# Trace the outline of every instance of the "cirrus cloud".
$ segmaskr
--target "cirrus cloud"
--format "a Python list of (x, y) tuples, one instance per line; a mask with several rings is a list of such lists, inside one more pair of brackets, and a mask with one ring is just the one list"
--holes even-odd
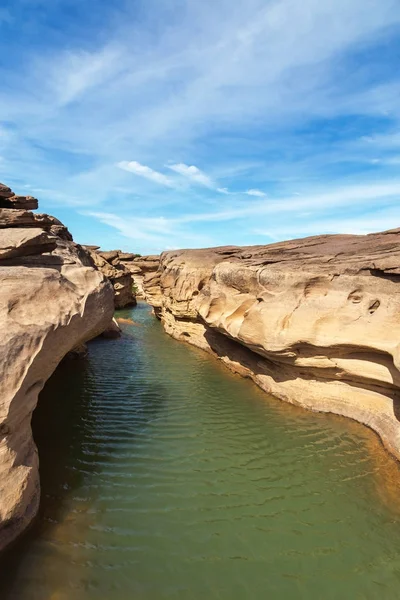
[(265, 197), (266, 195), (265, 193), (260, 190), (256, 189), (250, 189), (245, 192), (245, 193), (250, 196), (259, 197)]
[(193, 182), (204, 186), (209, 188), (213, 188), (214, 184), (211, 178), (198, 168), (194, 165), (190, 166), (183, 163), (179, 163), (177, 164), (167, 165), (169, 169), (187, 178)]
[(172, 187), (174, 184), (172, 180), (165, 175), (157, 171), (156, 171), (145, 165), (143, 165), (136, 161), (122, 161), (117, 164), (119, 168), (132, 173), (136, 175), (165, 186)]

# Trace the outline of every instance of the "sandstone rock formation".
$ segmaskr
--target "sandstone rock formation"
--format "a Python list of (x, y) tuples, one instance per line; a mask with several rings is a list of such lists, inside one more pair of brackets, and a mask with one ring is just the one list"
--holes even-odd
[(0, 208), (28, 209), (34, 210), (38, 208), (38, 203), (37, 199), (30, 196), (21, 196), (17, 195), (8, 187), (0, 182)]
[(89, 254), (72, 241), (71, 233), (57, 220), (50, 216), (31, 213), (26, 208), (37, 207), (37, 201), (29, 197), (17, 196), (8, 188), (0, 183), (0, 424), (0, 551), (25, 529), (37, 512), (39, 501), (38, 457), (31, 430), (31, 416), (37, 402), (39, 392), (62, 358), (75, 347), (82, 351), (84, 342), (105, 330), (111, 321), (114, 309), (112, 286), (94, 266)]
[(116, 309), (128, 306), (134, 306), (136, 303), (136, 297), (134, 287), (134, 281), (131, 273), (126, 264), (127, 257), (134, 256), (126, 253), (122, 253), (120, 250), (106, 251), (100, 251), (98, 246), (84, 246), (90, 253), (93, 260), (97, 268), (109, 279), (113, 286), (115, 295), (114, 298)]
[(184, 340), (215, 354), (233, 370), (251, 378), (264, 390), (283, 400), (314, 410), (335, 413), (356, 419), (374, 429), (391, 452), (400, 459), (400, 228), (382, 233), (363, 236), (342, 235), (313, 237), (265, 246), (245, 247), (230, 247), (166, 252), (161, 255), (159, 269), (145, 275), (144, 284), (147, 300), (153, 305), (167, 332), (177, 339)]
[(143, 280), (145, 275), (158, 269), (160, 259), (159, 255), (151, 255), (145, 256), (131, 255), (133, 258), (127, 259), (122, 257), (121, 259), (127, 268), (132, 274), (134, 278), (134, 282), (137, 289), (137, 296), (144, 299)]

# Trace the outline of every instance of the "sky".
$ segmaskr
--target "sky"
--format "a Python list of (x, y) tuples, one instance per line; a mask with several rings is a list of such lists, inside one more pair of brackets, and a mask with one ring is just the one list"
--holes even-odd
[(0, 179), (17, 193), (38, 196), (41, 210), (59, 218), (69, 227), (77, 242), (149, 254), (168, 249), (228, 245), (266, 244), (286, 239), (326, 233), (364, 233), (400, 227), (400, 0), (103, 0), (2, 0), (0, 7)]

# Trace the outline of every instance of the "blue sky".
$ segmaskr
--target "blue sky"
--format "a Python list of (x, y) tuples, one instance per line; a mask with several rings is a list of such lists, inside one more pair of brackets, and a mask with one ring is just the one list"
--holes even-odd
[(232, 244), (258, 244), (322, 233), (366, 233), (400, 226), (400, 1), (392, 0), (139, 0), (106, 2), (102, 0), (3, 0), (0, 9), (0, 178), (17, 192), (38, 196), (41, 210), (61, 218), (70, 228), (78, 242), (153, 254), (165, 249)]

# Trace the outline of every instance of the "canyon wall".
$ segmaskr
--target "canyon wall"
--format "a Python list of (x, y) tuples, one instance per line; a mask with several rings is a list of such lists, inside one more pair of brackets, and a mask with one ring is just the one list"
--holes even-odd
[(116, 309), (132, 306), (136, 306), (136, 296), (134, 286), (134, 281), (130, 270), (126, 265), (126, 260), (133, 260), (135, 255), (119, 251), (121, 250), (101, 251), (98, 246), (83, 246), (89, 253), (95, 265), (105, 276), (112, 284), (114, 291), (114, 304)]
[(355, 419), (375, 430), (389, 450), (400, 460), (400, 229), (363, 236), (342, 235), (320, 236), (263, 246), (245, 247), (229, 247), (164, 252), (161, 256), (158, 269), (147, 273), (143, 279), (146, 298), (162, 321), (166, 331), (175, 338), (186, 341), (216, 355), (232, 370), (250, 378), (265, 391), (281, 399), (312, 410), (335, 413)]
[(83, 246), (90, 254), (96, 266), (110, 281), (114, 287), (115, 297), (115, 308), (117, 309), (136, 305), (136, 298), (144, 298), (143, 279), (146, 274), (157, 269), (159, 264), (159, 255), (143, 256), (133, 253), (123, 252), (120, 250), (102, 251), (99, 246)]
[(16, 538), (29, 524), (38, 511), (40, 492), (37, 451), (31, 433), (31, 416), (37, 402), (39, 392), (64, 356), (70, 351), (104, 331), (112, 320), (114, 306), (112, 286), (94, 266), (92, 259), (84, 249), (72, 241), (72, 236), (60, 221), (48, 215), (36, 214), (26, 209), (37, 209), (37, 199), (16, 195), (6, 186), (0, 183), (0, 494), (0, 550)]
[(145, 297), (143, 286), (143, 280), (146, 274), (153, 272), (158, 268), (160, 258), (159, 255), (150, 255), (146, 256), (130, 255), (133, 258), (126, 259), (127, 254), (126, 253), (122, 259), (123, 263), (133, 276), (135, 286), (137, 290), (137, 297), (141, 298)]

